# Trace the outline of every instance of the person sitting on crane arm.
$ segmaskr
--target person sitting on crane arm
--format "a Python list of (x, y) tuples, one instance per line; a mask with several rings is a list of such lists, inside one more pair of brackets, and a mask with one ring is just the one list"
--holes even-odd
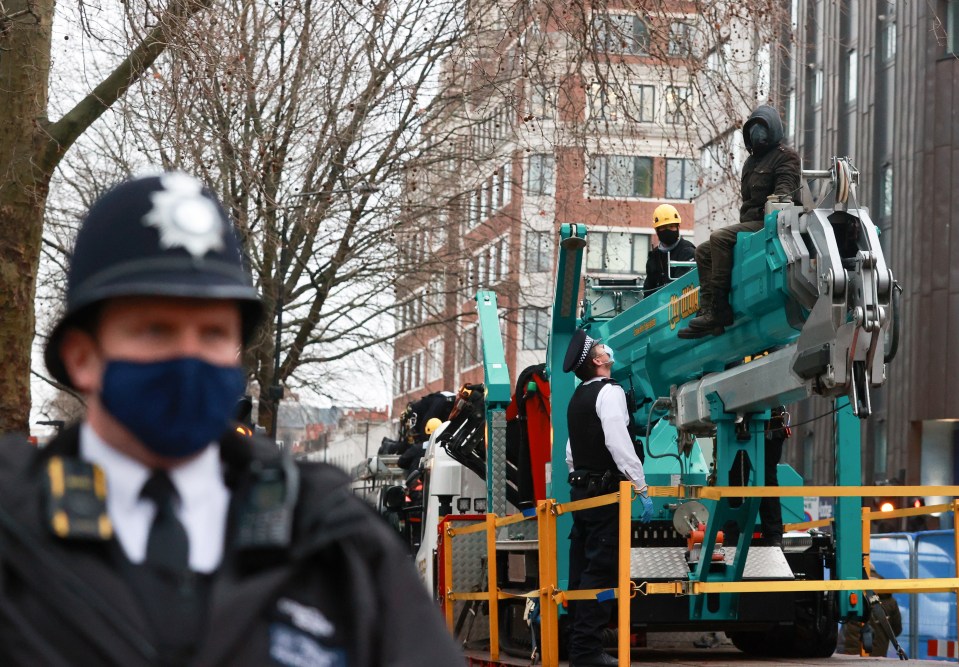
[(689, 271), (691, 267), (670, 267), (670, 261), (692, 261), (695, 256), (695, 245), (680, 236), (681, 217), (677, 209), (669, 204), (660, 204), (653, 212), (653, 226), (658, 239), (658, 245), (648, 254), (643, 291), (645, 297)]
[(700, 314), (678, 333), (679, 338), (693, 339), (720, 334), (735, 320), (729, 301), (734, 246), (739, 232), (756, 232), (762, 229), (767, 199), (772, 196), (794, 196), (799, 191), (801, 179), (801, 161), (795, 150), (783, 144), (784, 132), (782, 121), (777, 109), (763, 104), (751, 114), (743, 126), (743, 135), (745, 146), (750, 155), (744, 163), (741, 181), (741, 192), (743, 200), (740, 210), (740, 222), (711, 232), (710, 239), (696, 248), (695, 257), (699, 269), (700, 289)]
[[(569, 437), (566, 450), (571, 500), (575, 501), (615, 492), (621, 481), (630, 480), (639, 491), (643, 506), (642, 523), (650, 522), (654, 506), (648, 495), (643, 466), (636, 452), (628, 430), (629, 416), (625, 392), (610, 376), (614, 358), (613, 350), (599, 340), (590, 338), (584, 330), (576, 330), (564, 358), (563, 372), (573, 372), (582, 382), (575, 391), (569, 403), (567, 414)], [(614, 504), (574, 512), (570, 536), (569, 589), (607, 589), (616, 587), (618, 555), (618, 506)], [(571, 667), (618, 664), (615, 659), (603, 651), (603, 632), (610, 622), (613, 601), (584, 600), (570, 603), (570, 638), (569, 651)]]

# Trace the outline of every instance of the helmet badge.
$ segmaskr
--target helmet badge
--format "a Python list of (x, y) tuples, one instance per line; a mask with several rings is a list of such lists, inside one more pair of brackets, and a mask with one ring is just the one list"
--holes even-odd
[(195, 258), (201, 258), (211, 251), (223, 250), (224, 224), (221, 213), (211, 199), (203, 195), (201, 181), (181, 172), (164, 174), (160, 179), (163, 189), (151, 194), (152, 208), (143, 218), (143, 224), (158, 229), (160, 246), (164, 248), (183, 247)]

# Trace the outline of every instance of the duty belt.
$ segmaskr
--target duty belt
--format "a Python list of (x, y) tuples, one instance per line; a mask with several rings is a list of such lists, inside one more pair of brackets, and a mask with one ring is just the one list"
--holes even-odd
[(611, 492), (617, 489), (620, 481), (626, 481), (628, 478), (617, 471), (608, 470), (604, 472), (596, 472), (585, 470), (575, 470), (568, 475), (568, 483), (573, 487), (582, 488), (586, 488), (588, 493), (593, 494), (606, 493)]

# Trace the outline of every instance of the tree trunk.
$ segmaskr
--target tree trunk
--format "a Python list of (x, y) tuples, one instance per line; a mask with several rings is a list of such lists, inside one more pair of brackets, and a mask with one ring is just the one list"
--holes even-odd
[(31, 402), (29, 373), (35, 324), (34, 301), (37, 270), (40, 253), (43, 214), (50, 174), (37, 166), (35, 158), (47, 141), (45, 133), (54, 0), (14, 0), (5, 4), (7, 19), (0, 26), (0, 81), (4, 90), (3, 103), (5, 110), (0, 116), (0, 268), (0, 432), (27, 431)]
[(155, 61), (195, 13), (207, 8), (212, 0), (171, 0), (155, 26), (116, 68), (72, 109), (53, 124), (47, 118), (48, 93), (54, 0), (8, 0), (0, 5), (0, 89), (4, 92), (0, 111), (0, 365), (0, 433), (29, 430), (31, 349), (35, 332), (34, 298), (42, 235), (44, 212), (51, 176), (67, 150)]

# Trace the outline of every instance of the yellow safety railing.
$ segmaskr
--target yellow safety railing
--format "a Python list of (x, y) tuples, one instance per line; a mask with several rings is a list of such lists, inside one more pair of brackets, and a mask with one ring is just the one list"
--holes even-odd
[[(618, 492), (584, 500), (560, 504), (551, 499), (538, 502), (535, 514), (518, 514), (502, 517), (489, 513), (483, 522), (459, 529), (447, 524), (442, 552), (447, 588), (444, 592), (446, 621), (451, 633), (454, 629), (453, 602), (459, 600), (484, 600), (489, 602), (490, 658), (493, 662), (499, 659), (498, 600), (511, 598), (539, 598), (541, 623), (541, 658), (544, 667), (554, 667), (559, 664), (558, 607), (568, 600), (581, 600), (593, 598), (608, 589), (574, 590), (559, 590), (556, 551), (556, 517), (562, 514), (619, 503), (618, 527), (620, 543), (630, 545), (631, 505), (636, 496), (635, 487), (629, 482), (622, 482)], [(497, 586), (496, 543), (496, 530), (500, 527), (533, 519), (537, 520), (538, 535), (539, 589), (523, 594), (503, 593)], [(479, 592), (452, 591), (453, 567), (452, 537), (481, 532), (486, 532), (487, 548), (487, 590)], [(629, 664), (629, 600), (635, 593), (630, 577), (628, 548), (619, 551), (619, 574), (615, 595), (618, 599), (619, 623), (619, 659), (621, 664)]]
[[(552, 499), (540, 501), (533, 512), (500, 517), (490, 512), (484, 521), (461, 529), (447, 524), (442, 553), (446, 576), (445, 615), (450, 632), (454, 629), (453, 602), (459, 600), (484, 600), (489, 602), (490, 639), (490, 660), (499, 660), (498, 600), (513, 598), (539, 598), (541, 620), (541, 654), (543, 667), (556, 667), (559, 663), (558, 628), (559, 605), (571, 600), (591, 599), (609, 589), (563, 590), (558, 588), (556, 519), (558, 515), (619, 503), (619, 554), (617, 587), (613, 591), (618, 603), (618, 659), (620, 664), (629, 664), (630, 599), (638, 593), (643, 595), (664, 594), (679, 596), (713, 593), (795, 592), (804, 591), (856, 591), (867, 589), (878, 592), (954, 592), (959, 609), (959, 531), (954, 531), (957, 557), (955, 577), (922, 579), (805, 580), (710, 582), (688, 580), (632, 583), (630, 575), (630, 558), (632, 503), (637, 494), (632, 482), (621, 482), (619, 491), (585, 500), (559, 503)], [(795, 497), (814, 496), (837, 497), (906, 496), (959, 496), (959, 486), (902, 486), (718, 487), (680, 485), (648, 487), (648, 495), (656, 497), (718, 499), (732, 497)], [(504, 593), (497, 587), (496, 532), (499, 527), (534, 519), (538, 522), (539, 588), (523, 594)], [(484, 532), (487, 544), (487, 590), (478, 592), (454, 591), (452, 537)], [(867, 574), (869, 570), (869, 527), (872, 520), (912, 516), (941, 511), (954, 512), (954, 526), (959, 526), (959, 499), (951, 503), (883, 512), (863, 508), (863, 556)], [(832, 519), (786, 524), (786, 530), (800, 530), (828, 525)]]

